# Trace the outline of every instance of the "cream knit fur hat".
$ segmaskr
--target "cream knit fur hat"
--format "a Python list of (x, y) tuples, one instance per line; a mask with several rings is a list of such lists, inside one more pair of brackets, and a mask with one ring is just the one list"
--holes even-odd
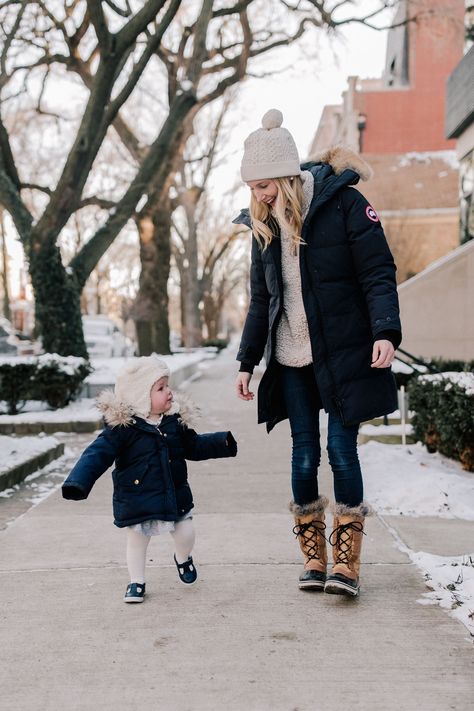
[(170, 371), (166, 363), (155, 354), (148, 356), (135, 358), (126, 364), (118, 373), (115, 388), (115, 395), (117, 400), (130, 407), (137, 416), (145, 418), (149, 415), (151, 408), (151, 403), (150, 392), (153, 385), (156, 381), (163, 377), (169, 377)]
[(300, 175), (300, 162), (296, 145), (292, 136), (288, 130), (282, 127), (283, 119), (282, 113), (276, 109), (271, 109), (264, 114), (262, 121), (262, 128), (251, 133), (244, 142), (244, 153), (241, 165), (241, 177), (244, 182), (263, 179)]

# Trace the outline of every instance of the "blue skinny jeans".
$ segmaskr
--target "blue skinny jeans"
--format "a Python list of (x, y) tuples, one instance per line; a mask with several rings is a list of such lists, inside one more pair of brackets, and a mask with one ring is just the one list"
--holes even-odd
[[(292, 490), (295, 503), (301, 505), (307, 504), (318, 498), (318, 469), (321, 457), (319, 414), (321, 403), (312, 364), (299, 368), (282, 366), (282, 379), (283, 391), (290, 424), (292, 439)], [(344, 426), (338, 414), (329, 414), (327, 448), (329, 461), (333, 474), (335, 501), (351, 507), (359, 506), (363, 499), (363, 480), (357, 450), (357, 438), (359, 425)]]

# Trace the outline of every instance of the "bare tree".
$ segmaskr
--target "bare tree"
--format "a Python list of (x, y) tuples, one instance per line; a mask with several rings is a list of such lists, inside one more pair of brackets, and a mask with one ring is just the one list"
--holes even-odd
[[(210, 0), (188, 3), (177, 0), (150, 0), (125, 3), (125, 9), (110, 0), (74, 0), (66, 3), (59, 0), (8, 0), (0, 10), (0, 30), (4, 36), (0, 59), (0, 95), (2, 114), (0, 121), (0, 200), (11, 215), (26, 254), (35, 295), (37, 327), (46, 350), (86, 355), (80, 316), (80, 292), (96, 264), (130, 219), (135, 219), (139, 229), (141, 250), (144, 263), (164, 264), (169, 256), (169, 218), (165, 215), (167, 192), (197, 112), (245, 77), (249, 62), (268, 52), (298, 40), (310, 27), (333, 29), (352, 21), (371, 23), (376, 14), (395, 2), (382, 2), (378, 11), (364, 18), (339, 15), (354, 3), (348, 1), (316, 2), (309, 0), (293, 3), (276, 0), (238, 0), (228, 6)], [(34, 88), (37, 120), (61, 121), (61, 116), (49, 110), (44, 98), (60, 70), (81, 80), (81, 89), (88, 91), (79, 117), (71, 120), (73, 137), (56, 174), (45, 184), (35, 184), (23, 178), (10, 140), (16, 113), (4, 120), (7, 108)], [(145, 143), (124, 117), (133, 99), (132, 93), (146, 71), (158, 59), (167, 70), (167, 88), (160, 101), (163, 107), (159, 129)], [(112, 127), (134, 160), (134, 171), (121, 196), (111, 201), (94, 190), (94, 171)], [(103, 223), (65, 267), (58, 243), (62, 232), (77, 211), (96, 203), (108, 211)], [(145, 273), (140, 286), (142, 309), (148, 325), (155, 319), (155, 331), (161, 328), (166, 310), (165, 277), (160, 271), (151, 282)], [(29, 191), (41, 192), (43, 205), (39, 214), (33, 214), (24, 195)], [(150, 298), (150, 285), (156, 296), (156, 284), (160, 290), (159, 298)], [(144, 206), (137, 212), (137, 204), (145, 196)], [(147, 330), (154, 346), (152, 329)]]

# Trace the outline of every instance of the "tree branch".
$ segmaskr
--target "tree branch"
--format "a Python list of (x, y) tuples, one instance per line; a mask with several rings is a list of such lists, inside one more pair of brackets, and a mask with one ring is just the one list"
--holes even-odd
[(83, 285), (98, 261), (133, 214), (138, 201), (146, 191), (150, 182), (153, 181), (156, 190), (160, 193), (160, 186), (166, 182), (170, 169), (169, 160), (174, 154), (174, 148), (179, 141), (184, 120), (196, 103), (196, 97), (189, 92), (178, 95), (170, 108), (169, 114), (157, 138), (150, 148), (134, 179), (113, 212), (105, 223), (74, 258), (71, 263), (79, 283)]
[(105, 3), (116, 13), (121, 16), (126, 18), (130, 17), (132, 11), (128, 0), (125, 0), (126, 9), (124, 10), (119, 7), (111, 0), (105, 0)]
[(156, 51), (160, 44), (164, 34), (171, 23), (181, 3), (181, 0), (171, 0), (168, 8), (154, 35), (151, 35), (141, 56), (130, 75), (124, 87), (113, 101), (111, 101), (107, 110), (106, 119), (108, 123), (112, 122), (120, 109), (132, 92), (146, 67), (151, 57)]
[[(115, 40), (115, 49), (118, 54), (123, 54), (127, 47), (133, 44), (137, 38), (156, 17), (165, 4), (166, 0), (147, 0), (141, 10), (135, 14), (127, 24), (114, 36)], [(180, 0), (178, 5), (182, 4)], [(89, 1), (94, 2), (94, 0)]]
[(3, 169), (3, 167), (0, 163), (0, 201), (8, 211), (14, 223), (25, 250), (28, 252), (30, 247), (31, 228), (33, 223), (33, 217), (23, 202), (17, 188)]
[(20, 187), (20, 179), (16, 167), (7, 131), (0, 115), (0, 165), (5, 174), (9, 179), (16, 190), (19, 191)]
[(88, 14), (93, 25), (99, 45), (102, 50), (106, 50), (109, 48), (109, 44), (111, 37), (103, 10), (102, 5), (102, 0), (87, 0)]
[(187, 78), (196, 90), (202, 71), (202, 67), (207, 55), (206, 44), (207, 31), (212, 15), (213, 0), (202, 0), (201, 10), (195, 26), (193, 42), (193, 53), (188, 72)]
[(214, 18), (236, 14), (240, 14), (243, 11), (247, 9), (249, 5), (254, 1), (252, 0), (243, 0), (237, 3), (233, 6), (228, 8), (222, 8), (213, 12), (212, 17)]
[(9, 50), (21, 23), (22, 18), (28, 4), (27, 0), (21, 0), (21, 6), (19, 10), (10, 32), (7, 34), (0, 59), (0, 67), (1, 73), (4, 77), (6, 74), (6, 61)]

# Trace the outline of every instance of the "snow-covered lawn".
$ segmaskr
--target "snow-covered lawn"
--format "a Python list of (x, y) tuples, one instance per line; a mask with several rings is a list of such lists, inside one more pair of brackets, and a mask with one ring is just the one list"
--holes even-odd
[(401, 436), (404, 429), (407, 436), (412, 434), (414, 428), (409, 424), (404, 425), (400, 424), (383, 425), (363, 424), (360, 428), (359, 433), (365, 435), (373, 436), (386, 435), (397, 435)]
[(54, 437), (41, 435), (22, 437), (0, 436), (0, 460), (2, 469), (7, 470), (19, 465), (44, 452), (59, 444), (58, 440)]
[(101, 415), (95, 405), (95, 399), (83, 398), (73, 402), (64, 408), (50, 409), (46, 403), (38, 401), (30, 401), (25, 405), (24, 410), (16, 415), (0, 415), (0, 423), (25, 423), (48, 422), (60, 423), (63, 422), (93, 422), (101, 419)]
[(428, 453), (425, 446), (420, 443), (407, 445), (389, 445), (371, 441), (360, 446), (359, 453), (362, 469), (364, 473), (364, 486), (366, 497), (378, 512), (389, 515), (426, 516), (437, 516), (445, 518), (460, 518), (474, 521), (474, 474), (463, 470), (460, 464), (437, 453), (433, 454)]
[[(359, 453), (364, 476), (365, 496), (379, 514), (416, 517), (427, 516), (474, 521), (474, 473), (464, 471), (460, 464), (437, 453), (431, 455), (421, 443), (406, 446), (385, 444), (371, 441), (359, 447)], [(424, 604), (439, 604), (453, 616), (460, 620), (474, 637), (474, 535), (466, 544), (466, 554), (462, 556), (444, 557), (409, 549), (398, 541), (398, 545), (418, 567), (431, 591), (424, 594), (419, 603)]]

